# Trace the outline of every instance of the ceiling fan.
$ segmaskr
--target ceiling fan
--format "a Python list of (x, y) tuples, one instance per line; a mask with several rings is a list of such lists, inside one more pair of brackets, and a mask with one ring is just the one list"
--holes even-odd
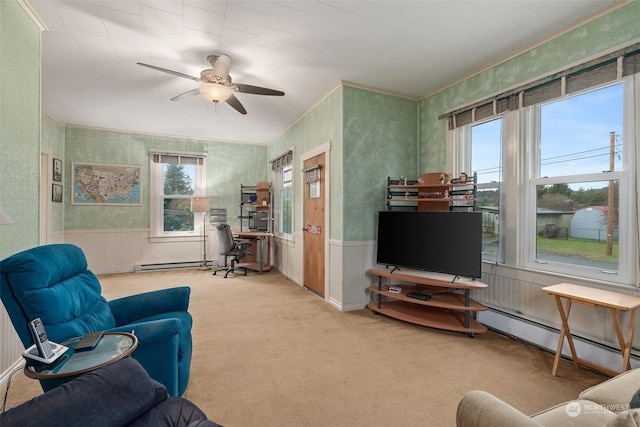
[(139, 62), (136, 64), (180, 77), (186, 78), (200, 83), (199, 87), (186, 92), (171, 98), (171, 102), (192, 96), (202, 94), (206, 99), (215, 103), (222, 101), (226, 101), (229, 105), (242, 114), (247, 114), (246, 110), (238, 99), (235, 97), (234, 92), (262, 95), (277, 96), (284, 96), (284, 92), (266, 88), (244, 84), (237, 83), (233, 83), (229, 74), (229, 70), (231, 65), (231, 59), (228, 55), (223, 54), (219, 55), (208, 55), (207, 60), (211, 65), (212, 69), (206, 69), (201, 72), (199, 78), (175, 71)]

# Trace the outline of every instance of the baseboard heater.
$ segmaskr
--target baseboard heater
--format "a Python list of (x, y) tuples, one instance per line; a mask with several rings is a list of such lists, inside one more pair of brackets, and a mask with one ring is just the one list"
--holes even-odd
[[(560, 330), (498, 309), (490, 308), (488, 311), (479, 312), (477, 319), (491, 330), (527, 343), (555, 355)], [(622, 363), (622, 357), (619, 349), (611, 344), (600, 342), (578, 335), (572, 335), (578, 357), (585, 359), (615, 371), (620, 371)], [(636, 350), (632, 350), (630, 361), (632, 369), (640, 367), (640, 356)], [(563, 347), (563, 359), (571, 360), (569, 346), (565, 339)]]
[[(202, 265), (202, 261), (191, 261), (189, 262), (161, 263), (149, 264), (140, 264), (134, 266), (134, 272), (159, 271), (165, 270), (184, 269), (191, 269), (198, 268)], [(217, 260), (208, 260), (207, 263), (207, 267), (217, 267)]]

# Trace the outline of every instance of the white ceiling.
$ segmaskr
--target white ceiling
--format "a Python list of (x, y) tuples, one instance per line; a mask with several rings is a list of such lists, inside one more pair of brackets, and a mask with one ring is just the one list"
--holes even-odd
[[(42, 103), (44, 111), (64, 124), (184, 137), (267, 144), (282, 133), (341, 81), (416, 99), (426, 96), (551, 36), (620, 2), (609, 0), (530, 0), (314, 1), (161, 0), (157, 1), (111, 0), (27, 0), (49, 31), (42, 34)], [(202, 70), (208, 68), (207, 55), (225, 53), (232, 58), (230, 74), (234, 82), (283, 90), (284, 98), (237, 93), (248, 114), (243, 116), (224, 103), (214, 104), (199, 96), (171, 102), (170, 98), (197, 87), (196, 82), (136, 65), (137, 61), (198, 77)]]

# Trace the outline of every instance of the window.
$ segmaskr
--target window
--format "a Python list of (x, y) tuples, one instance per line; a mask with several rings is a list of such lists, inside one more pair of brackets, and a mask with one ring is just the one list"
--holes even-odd
[(279, 220), (279, 229), (282, 234), (292, 234), (292, 202), (293, 178), (292, 165), (290, 164), (283, 167), (281, 173), (282, 187), (280, 190), (280, 202), (279, 206), (281, 214)]
[(454, 176), (458, 176), (462, 172), (476, 174), (477, 182), (477, 210), (482, 212), (483, 236), (483, 260), (495, 262), (503, 262), (503, 239), (500, 233), (500, 225), (502, 214), (501, 210), (502, 148), (503, 117), (495, 117), (481, 122), (465, 125), (454, 130), (454, 145), (453, 156), (455, 157), (452, 168)]
[[(453, 147), (451, 151), (453, 170), (477, 172), (478, 178), (478, 209), (483, 212), (483, 259), (545, 271), (628, 284), (634, 283), (636, 258), (634, 225), (637, 220), (628, 201), (633, 199), (630, 176), (635, 156), (633, 136), (624, 135), (625, 121), (632, 122), (633, 111), (625, 111), (624, 105), (632, 105), (634, 85), (628, 83), (633, 76), (622, 81), (517, 109), (480, 121), (472, 120), (452, 130)], [(505, 223), (516, 232), (507, 235)], [(514, 248), (507, 257), (505, 248)]]
[(196, 197), (204, 197), (206, 185), (205, 172), (205, 156), (201, 154), (185, 153), (161, 153), (153, 152), (151, 156), (151, 228), (154, 236), (181, 236), (201, 233), (202, 221), (194, 221), (194, 214), (191, 210), (191, 198)]
[[(637, 113), (640, 109), (640, 75), (637, 71), (640, 58), (640, 42), (554, 73), (441, 115), (440, 119), (448, 119), (447, 150), (447, 165), (454, 174), (469, 170), (478, 172), (478, 207), (486, 214), (490, 205), (497, 204), (497, 262), (510, 266), (628, 285), (637, 286), (639, 275), (638, 186)], [(491, 252), (485, 240), (485, 261)], [(485, 221), (485, 234), (491, 226)]]
[(284, 154), (272, 162), (272, 168), (274, 175), (275, 188), (274, 189), (274, 202), (275, 206), (274, 215), (274, 233), (289, 239), (293, 233), (293, 155), (290, 150)]
[(619, 275), (626, 276), (627, 267), (620, 257), (620, 246), (625, 246), (629, 240), (620, 231), (629, 229), (624, 215), (619, 215), (621, 208), (621, 196), (628, 187), (628, 174), (625, 168), (623, 142), (623, 106), (624, 84), (618, 83), (535, 107), (534, 142), (538, 148), (533, 154), (533, 169), (529, 187), (531, 206), (532, 224), (528, 263), (542, 269), (596, 278)]
[(504, 261), (501, 254), (502, 248), (499, 232), (500, 216), (500, 187), (502, 167), (502, 118), (500, 118), (471, 126), (471, 163), (468, 169), (471, 173), (477, 173), (477, 209), (482, 212), (483, 236), (483, 259), (491, 261)]

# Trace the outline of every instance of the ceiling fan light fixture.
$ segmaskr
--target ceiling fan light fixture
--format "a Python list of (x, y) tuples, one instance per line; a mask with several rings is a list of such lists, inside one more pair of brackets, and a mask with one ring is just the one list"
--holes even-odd
[(233, 93), (233, 88), (221, 84), (213, 83), (204, 83), (200, 85), (199, 89), (201, 93), (207, 100), (215, 102), (226, 101)]
[(200, 94), (206, 99), (216, 104), (216, 112), (217, 110), (217, 104), (222, 101), (226, 103), (238, 112), (244, 115), (248, 113), (240, 101), (234, 95), (235, 92), (259, 95), (284, 96), (284, 92), (277, 90), (245, 84), (233, 83), (229, 73), (231, 62), (229, 55), (220, 54), (222, 55), (209, 55), (207, 59), (213, 68), (202, 70), (199, 78), (182, 73), (148, 64), (138, 62), (137, 64), (148, 68), (191, 80), (201, 83), (199, 87), (188, 91), (171, 98), (171, 101), (175, 101)]

